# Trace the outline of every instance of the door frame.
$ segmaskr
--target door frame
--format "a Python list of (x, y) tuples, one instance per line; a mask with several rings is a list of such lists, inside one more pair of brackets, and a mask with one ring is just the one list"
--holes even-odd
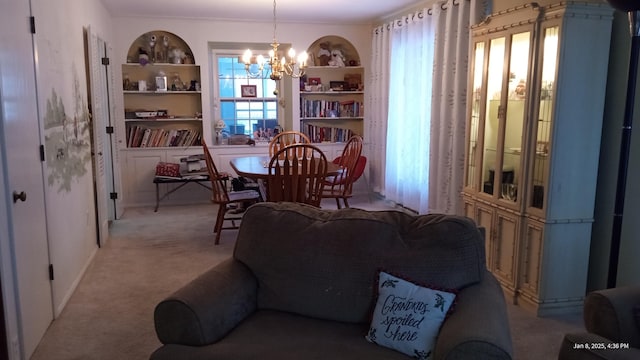
[[(19, 354), (14, 353), (19, 350), (20, 329), (18, 317), (19, 309), (16, 298), (18, 291), (15, 280), (14, 260), (11, 255), (13, 254), (12, 245), (14, 241), (12, 227), (13, 223), (9, 206), (9, 200), (5, 194), (10, 194), (8, 178), (6, 155), (4, 141), (0, 143), (0, 167), (3, 171), (0, 174), (0, 286), (0, 290), (2, 298), (2, 316), (3, 320), (2, 325), (5, 331), (7, 348), (11, 348), (13, 353), (9, 359), (18, 359)], [(0, 139), (4, 139), (4, 117), (2, 88), (0, 85)], [(0, 81), (2, 78), (2, 69), (0, 63)]]

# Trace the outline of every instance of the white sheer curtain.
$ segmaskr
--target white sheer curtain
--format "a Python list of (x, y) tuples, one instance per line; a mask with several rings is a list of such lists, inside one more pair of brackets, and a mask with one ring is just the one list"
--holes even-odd
[(448, 2), (433, 8), (435, 30), (436, 34), (434, 72), (432, 94), (433, 106), (431, 116), (431, 144), (429, 156), (430, 165), (428, 211), (440, 213), (463, 214), (461, 192), (463, 187), (466, 113), (466, 90), (468, 75), (469, 52), (470, 2), (461, 0)]
[(388, 115), (385, 184), (384, 197), (423, 214), (427, 210), (428, 196), (429, 150), (430, 140), (429, 135), (431, 104), (431, 95), (430, 86), (432, 82), (433, 66), (433, 43), (435, 38), (434, 27), (431, 23), (433, 17), (423, 11), (397, 19), (392, 25), (391, 40), (390, 84), (389, 111)]
[(371, 180), (375, 189), (388, 199), (418, 212), (463, 213), (460, 193), (462, 188), (466, 113), (466, 89), (469, 47), (469, 25), (478, 22), (481, 16), (489, 11), (489, 0), (449, 0), (444, 2), (438, 2), (416, 13), (405, 16), (375, 29), (373, 36), (372, 83), (369, 89), (369, 123)]
[(389, 42), (391, 26), (385, 24), (374, 29), (373, 34), (371, 72), (370, 79), (370, 83), (367, 88), (368, 97), (366, 110), (367, 121), (365, 122), (368, 147), (368, 154), (369, 174), (372, 190), (384, 195), (384, 172), (386, 161), (387, 118), (388, 112), (389, 86)]

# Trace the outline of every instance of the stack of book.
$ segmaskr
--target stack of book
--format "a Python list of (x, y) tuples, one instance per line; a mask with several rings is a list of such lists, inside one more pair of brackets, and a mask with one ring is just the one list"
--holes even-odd
[(306, 127), (305, 132), (309, 137), (313, 143), (330, 142), (345, 142), (355, 134), (351, 129), (335, 127), (317, 126), (318, 125), (307, 124)]
[(301, 118), (335, 117), (362, 117), (364, 113), (363, 110), (362, 102), (352, 100), (344, 101), (335, 101), (319, 100), (303, 99), (301, 106)]
[(138, 147), (177, 147), (196, 146), (201, 144), (201, 133), (199, 130), (191, 129), (170, 129), (154, 128), (154, 129), (142, 126), (132, 126), (128, 128), (127, 139), (127, 146), (135, 148)]

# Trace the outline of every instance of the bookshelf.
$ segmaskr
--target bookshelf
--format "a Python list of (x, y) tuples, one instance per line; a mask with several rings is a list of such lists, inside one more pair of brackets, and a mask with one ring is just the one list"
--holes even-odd
[(130, 45), (126, 61), (122, 66), (124, 109), (124, 122), (127, 148), (200, 146), (203, 132), (202, 119), (201, 78), (200, 67), (195, 64), (190, 47), (179, 37), (171, 33), (163, 31), (153, 31), (140, 36)]
[(203, 131), (201, 80), (201, 67), (195, 63), (192, 51), (186, 42), (178, 36), (166, 31), (157, 30), (142, 34), (131, 43), (125, 61), (121, 64), (122, 80), (123, 111), (117, 125), (125, 140), (122, 146), (122, 166), (124, 201), (127, 206), (141, 206), (157, 204), (157, 191), (169, 195), (166, 200), (175, 203), (192, 203), (207, 199), (210, 194), (205, 188), (178, 189), (180, 183), (168, 183), (154, 184), (155, 167), (159, 162), (180, 163), (181, 159), (190, 156), (197, 156), (202, 153), (201, 143)]
[[(124, 106), (125, 110), (124, 121), (128, 148), (149, 147), (197, 146), (201, 144), (202, 130), (202, 108), (201, 93), (199, 89), (200, 77), (200, 69), (198, 65), (158, 64), (150, 64), (144, 65), (127, 63), (122, 65)], [(171, 86), (166, 90), (158, 90), (156, 77), (163, 78), (159, 82), (165, 81)], [(140, 80), (146, 84), (141, 87)], [(175, 86), (179, 83), (180, 87)]]
[[(309, 136), (314, 143), (328, 142), (333, 143), (343, 143), (354, 134), (363, 135), (364, 129), (365, 110), (364, 97), (364, 68), (360, 64), (360, 57), (351, 43), (346, 39), (336, 36), (326, 36), (318, 39), (307, 50), (311, 58), (306, 74), (301, 80), (300, 89), (300, 130)], [(336, 49), (342, 56), (339, 67), (331, 60)]]

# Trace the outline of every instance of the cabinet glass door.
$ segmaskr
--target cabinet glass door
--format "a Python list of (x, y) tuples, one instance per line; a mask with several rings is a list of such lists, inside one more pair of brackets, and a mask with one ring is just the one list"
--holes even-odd
[(487, 80), (486, 109), (484, 127), (484, 135), (482, 167), (483, 181), (482, 192), (489, 194), (494, 194), (494, 174), (497, 162), (497, 155), (499, 127), (500, 123), (499, 118), (499, 111), (503, 85), (504, 62), (505, 46), (506, 39), (503, 37), (490, 40)]
[(504, 119), (505, 127), (502, 163), (502, 176), (500, 180), (500, 198), (515, 202), (517, 198), (518, 182), (521, 168), (522, 138), (527, 106), (526, 98), (527, 92), (527, 82), (529, 71), (530, 45), (531, 32), (522, 32), (511, 36), (508, 88), (508, 97)]
[(550, 135), (553, 120), (554, 84), (556, 69), (558, 50), (558, 36), (559, 28), (556, 26), (545, 29), (544, 34), (542, 54), (542, 68), (539, 99), (538, 117), (536, 133), (535, 150), (533, 165), (531, 197), (530, 202), (531, 207), (542, 209), (545, 196), (545, 180), (547, 176), (549, 155)]
[(482, 85), (484, 72), (485, 50), (485, 42), (480, 42), (475, 44), (473, 68), (472, 92), (469, 127), (468, 153), (467, 174), (465, 186), (477, 189), (477, 163), (476, 154), (478, 139), (478, 129), (481, 113)]

